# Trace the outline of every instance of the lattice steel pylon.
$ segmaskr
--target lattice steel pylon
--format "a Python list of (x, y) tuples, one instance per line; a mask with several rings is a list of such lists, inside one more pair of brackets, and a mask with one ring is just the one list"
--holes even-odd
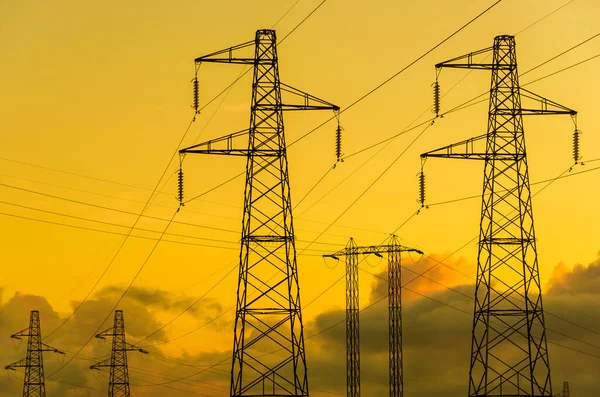
[(346, 337), (347, 397), (360, 397), (360, 351), (359, 328), (359, 307), (358, 258), (359, 254), (365, 255), (372, 254), (381, 257), (383, 253), (388, 253), (388, 286), (389, 340), (389, 387), (390, 397), (403, 397), (403, 363), (402, 340), (402, 306), (401, 293), (402, 289), (401, 266), (401, 252), (415, 252), (423, 254), (420, 250), (400, 245), (397, 236), (392, 235), (388, 244), (384, 244), (377, 246), (357, 246), (352, 237), (346, 248), (333, 254), (322, 255), (336, 259), (340, 256), (346, 256)]
[[(541, 291), (522, 115), (570, 114), (575, 121), (576, 112), (531, 92), (519, 86), (514, 36), (504, 35), (495, 37), (493, 46), (437, 64), (436, 68), (459, 68), (492, 70), (488, 128), (486, 134), (422, 154), (422, 162), (428, 157), (475, 159), (485, 161), (482, 201), (470, 367), (469, 396), (552, 396), (549, 361)], [(473, 58), (490, 52), (494, 56), (491, 63), (476, 63)], [(522, 107), (521, 98), (538, 103), (536, 107)]]
[[(258, 30), (254, 40), (195, 59), (196, 66), (208, 62), (253, 65), (253, 74), (250, 128), (181, 150), (180, 155), (190, 153), (232, 155), (247, 157), (239, 274), (237, 296), (230, 392), (230, 396), (308, 396), (308, 387), (292, 211), (283, 117), (283, 111), (302, 110), (327, 110), (339, 111), (339, 107), (280, 82), (275, 30)], [(282, 102), (282, 92), (302, 99), (299, 104)], [(238, 56), (239, 52), (254, 46), (254, 56)], [(282, 353), (268, 355), (274, 349)]]
[(106, 330), (96, 335), (96, 338), (103, 339), (107, 337), (112, 337), (112, 349), (110, 358), (91, 366), (90, 369), (95, 370), (106, 367), (110, 368), (108, 391), (108, 397), (130, 397), (130, 388), (128, 371), (127, 354), (128, 351), (136, 351), (145, 354), (149, 354), (145, 350), (126, 342), (124, 316), (122, 310), (115, 310), (114, 321), (113, 327)]
[(40, 318), (39, 311), (35, 310), (30, 312), (30, 322), (29, 327), (12, 335), (11, 338), (20, 340), (23, 336), (28, 338), (26, 358), (6, 366), (5, 369), (10, 370), (14, 370), (17, 368), (25, 368), (24, 384), (23, 389), (23, 397), (45, 397), (46, 393), (44, 372), (43, 355), (43, 351), (50, 351), (64, 355), (65, 353), (42, 342)]

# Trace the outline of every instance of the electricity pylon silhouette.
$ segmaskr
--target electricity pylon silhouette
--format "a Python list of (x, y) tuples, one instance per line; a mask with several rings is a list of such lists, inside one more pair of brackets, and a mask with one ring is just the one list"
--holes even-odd
[[(493, 46), (437, 64), (436, 68), (458, 68), (492, 70), (489, 106), (489, 120), (486, 134), (422, 154), (420, 158), (435, 157), (484, 160), (485, 161), (480, 226), (470, 367), (469, 396), (552, 396), (550, 373), (534, 225), (522, 115), (570, 114), (575, 121), (576, 112), (520, 87), (518, 79), (515, 36), (504, 35), (495, 37)], [(490, 52), (494, 56), (491, 63), (476, 63), (473, 58)], [(538, 106), (521, 106), (522, 97)]]
[(322, 255), (338, 260), (340, 256), (345, 256), (346, 260), (346, 339), (347, 397), (360, 397), (360, 351), (359, 328), (359, 299), (358, 258), (359, 254), (366, 255), (373, 254), (382, 258), (384, 253), (388, 253), (388, 286), (389, 340), (389, 387), (390, 397), (403, 397), (403, 365), (402, 342), (402, 306), (401, 293), (402, 289), (401, 268), (401, 252), (414, 252), (424, 254), (419, 250), (400, 245), (397, 236), (392, 235), (388, 243), (377, 246), (357, 246), (352, 237), (344, 250), (331, 254)]
[(107, 337), (112, 337), (112, 346), (111, 357), (89, 367), (94, 370), (109, 366), (110, 370), (108, 392), (108, 397), (130, 397), (130, 388), (128, 371), (127, 354), (128, 351), (136, 351), (144, 354), (148, 354), (148, 352), (140, 348), (126, 342), (124, 316), (122, 310), (115, 310), (114, 321), (113, 327), (106, 330), (96, 335), (96, 338), (103, 339)]
[[(330, 110), (339, 111), (339, 107), (280, 82), (275, 30), (258, 30), (254, 40), (195, 59), (196, 66), (209, 62), (253, 65), (253, 73), (250, 128), (181, 150), (182, 156), (188, 153), (243, 156), (247, 157), (239, 274), (237, 294), (230, 392), (230, 396), (308, 396), (308, 387), (292, 211), (283, 117), (283, 111), (314, 110)], [(282, 93), (300, 98), (299, 103), (283, 103)], [(254, 46), (254, 56), (245, 57), (238, 54)], [(282, 350), (280, 355), (265, 355), (271, 350)]]
[(46, 397), (43, 357), (43, 352), (50, 351), (64, 355), (65, 353), (42, 342), (40, 318), (39, 311), (35, 310), (30, 312), (30, 326), (12, 335), (11, 338), (20, 340), (24, 337), (28, 338), (26, 358), (18, 361), (5, 367), (6, 370), (16, 370), (16, 368), (25, 368), (24, 384), (23, 389), (23, 397)]
[(561, 392), (556, 394), (554, 397), (570, 397), (570, 393), (569, 382), (565, 381), (563, 384), (563, 388)]

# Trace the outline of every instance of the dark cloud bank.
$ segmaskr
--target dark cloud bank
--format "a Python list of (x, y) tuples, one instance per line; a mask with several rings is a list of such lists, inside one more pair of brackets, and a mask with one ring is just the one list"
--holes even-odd
[[(449, 290), (431, 282), (417, 281), (409, 287), (436, 300), (432, 300), (404, 291), (404, 342), (405, 394), (411, 396), (467, 396), (468, 369), (473, 303), (473, 285), (449, 270), (439, 269), (428, 276), (454, 289)], [(570, 270), (563, 264), (557, 265), (544, 292), (547, 325), (554, 393), (561, 391), (563, 381), (569, 381), (572, 394), (577, 397), (598, 397), (600, 393), (600, 359), (564, 348), (559, 345), (600, 356), (600, 340), (600, 306), (600, 258), (587, 266), (579, 265)], [(311, 394), (326, 396), (325, 391), (345, 394), (345, 327), (341, 325), (322, 332), (345, 318), (343, 309), (323, 313), (305, 326), (306, 344)], [(388, 395), (388, 362), (387, 299), (383, 300), (361, 314), (361, 387), (363, 396)], [(4, 366), (24, 357), (26, 345), (12, 342), (8, 336), (29, 324), (29, 310), (40, 310), (44, 335), (54, 329), (65, 319), (42, 297), (19, 293), (0, 304), (0, 364)], [(157, 311), (173, 316), (194, 303), (194, 298), (184, 297), (169, 298), (165, 291), (134, 288), (125, 300), (128, 341), (134, 342), (157, 330), (161, 325), (157, 318)], [(230, 355), (229, 350), (197, 355), (183, 353), (177, 358), (163, 356), (159, 348), (153, 348), (154, 355), (144, 362), (137, 354), (130, 354), (132, 385), (159, 383), (198, 372)], [(96, 397), (106, 395), (107, 374), (95, 375), (88, 368), (93, 362), (92, 357), (103, 358), (110, 352), (110, 343), (102, 344), (92, 341), (82, 352), (80, 357), (58, 374), (57, 379), (85, 386), (89, 389), (49, 380), (47, 384), (48, 396)], [(100, 291), (89, 300), (61, 330), (47, 339), (47, 343), (70, 352), (78, 350), (109, 310), (123, 288), (111, 286)], [(190, 377), (184, 384), (173, 383), (163, 387), (132, 387), (132, 394), (146, 397), (195, 395), (181, 390), (195, 391), (199, 395), (228, 396), (229, 363), (222, 365)], [(203, 300), (188, 313), (200, 324), (222, 313), (223, 309), (216, 301)], [(0, 397), (21, 395), (22, 381), (4, 376), (0, 378)], [(363, 302), (379, 300), (388, 291), (384, 280), (377, 279), (368, 294), (362, 293)], [(220, 320), (209, 325), (213, 331), (232, 333), (232, 313), (226, 313)], [(60, 364), (51, 352), (45, 355), (46, 375), (52, 373)], [(210, 348), (210, 342), (200, 332), (189, 337), (190, 343), (200, 343)], [(168, 336), (161, 330), (144, 344), (165, 342)], [(454, 264), (462, 271), (469, 273), (469, 263), (460, 260)], [(425, 259), (413, 266), (414, 270), (430, 267)], [(186, 365), (173, 365), (172, 359), (185, 360)], [(414, 274), (407, 270), (402, 276), (408, 281)], [(558, 317), (571, 321), (581, 327), (562, 321)], [(110, 319), (105, 328), (113, 324)]]

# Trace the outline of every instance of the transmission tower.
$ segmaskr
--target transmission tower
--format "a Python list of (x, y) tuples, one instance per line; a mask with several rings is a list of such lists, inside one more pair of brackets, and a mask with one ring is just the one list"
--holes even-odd
[[(191, 153), (243, 156), (247, 158), (238, 288), (237, 295), (230, 396), (308, 396), (308, 390), (303, 329), (301, 313), (294, 232), (283, 117), (283, 111), (314, 110), (327, 110), (339, 111), (339, 107), (280, 82), (275, 30), (258, 30), (254, 40), (195, 59), (197, 67), (203, 63), (224, 63), (253, 65), (253, 73), (250, 128), (181, 150), (180, 155)], [(282, 103), (282, 93), (301, 99), (296, 103)], [(254, 46), (254, 56), (245, 57), (238, 54)], [(279, 355), (264, 355), (271, 350), (283, 350)]]
[[(493, 46), (437, 64), (435, 68), (458, 68), (492, 70), (487, 133), (467, 140), (422, 154), (422, 163), (428, 157), (472, 159), (485, 161), (482, 201), (470, 368), (469, 396), (552, 396), (549, 361), (541, 291), (522, 115), (570, 114), (575, 121), (576, 112), (529, 91), (519, 86), (514, 36), (503, 35), (495, 37)], [(492, 63), (475, 63), (473, 57), (491, 53), (493, 57)], [(538, 105), (529, 107), (520, 105), (523, 98)]]
[(30, 326), (12, 335), (11, 338), (20, 340), (24, 337), (28, 337), (27, 352), (26, 358), (6, 366), (5, 370), (16, 370), (16, 368), (25, 368), (24, 384), (23, 389), (23, 397), (45, 397), (46, 395), (43, 359), (43, 351), (50, 351), (64, 355), (65, 353), (42, 342), (41, 329), (39, 311), (35, 310), (30, 312)]
[(106, 330), (101, 333), (96, 335), (96, 338), (103, 339), (107, 337), (112, 337), (112, 348), (111, 357), (90, 367), (93, 371), (105, 367), (109, 367), (110, 371), (108, 391), (108, 397), (130, 397), (130, 388), (128, 371), (127, 356), (127, 351), (136, 351), (144, 354), (148, 354), (148, 352), (140, 348), (126, 342), (124, 316), (122, 310), (115, 310), (114, 323), (113, 327)]
[(347, 397), (360, 397), (359, 303), (358, 280), (358, 254), (366, 255), (371, 254), (382, 257), (384, 253), (388, 253), (388, 299), (389, 321), (389, 379), (390, 397), (403, 397), (402, 323), (402, 314), (401, 291), (402, 287), (401, 274), (401, 252), (416, 252), (422, 254), (420, 250), (410, 248), (400, 245), (397, 236), (392, 235), (389, 244), (358, 247), (352, 238), (344, 250), (323, 256), (336, 259), (340, 256), (346, 256), (346, 350), (347, 372)]
[(557, 393), (554, 397), (570, 397), (570, 395), (569, 382), (566, 382), (566, 380), (563, 384), (563, 388), (561, 392)]

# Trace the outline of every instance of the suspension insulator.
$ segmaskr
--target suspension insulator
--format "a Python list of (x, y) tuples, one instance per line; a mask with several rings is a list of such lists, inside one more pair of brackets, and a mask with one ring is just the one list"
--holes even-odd
[(199, 84), (197, 76), (193, 79), (193, 107), (195, 111), (196, 114), (199, 114)]
[(423, 171), (421, 171), (419, 175), (419, 201), (422, 206), (424, 206), (425, 200), (425, 176)]
[(578, 130), (576, 128), (573, 134), (573, 158), (576, 165), (579, 162), (580, 158), (580, 136), (581, 132)]
[(181, 207), (182, 206), (184, 205), (183, 201), (184, 195), (184, 186), (183, 172), (181, 168), (180, 168), (178, 172), (178, 193), (177, 198), (180, 203)]
[(342, 145), (342, 128), (338, 125), (337, 130), (336, 128), (335, 143), (335, 149), (336, 157), (338, 162), (342, 161), (342, 151), (341, 153)]
[(433, 111), (436, 115), (437, 118), (439, 116), (440, 108), (440, 87), (438, 82), (437, 79), (433, 85), (433, 96), (434, 102), (433, 107)]

